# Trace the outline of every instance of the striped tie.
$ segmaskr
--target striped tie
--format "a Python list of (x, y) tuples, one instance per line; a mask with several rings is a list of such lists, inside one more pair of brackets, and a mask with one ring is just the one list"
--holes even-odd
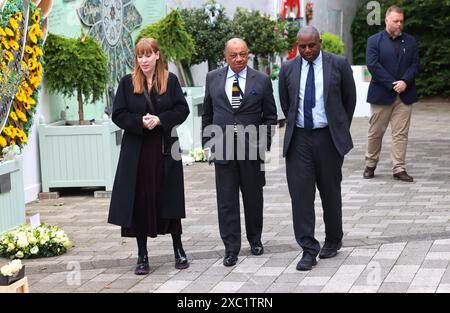
[(236, 74), (233, 82), (232, 89), (232, 102), (231, 104), (233, 109), (236, 110), (238, 109), (241, 103), (242, 99), (242, 92), (239, 86), (238, 75), (239, 74)]

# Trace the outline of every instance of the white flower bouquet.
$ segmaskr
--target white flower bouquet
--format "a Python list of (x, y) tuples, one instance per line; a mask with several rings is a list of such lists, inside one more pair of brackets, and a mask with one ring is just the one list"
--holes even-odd
[(42, 224), (32, 230), (30, 224), (25, 224), (5, 233), (0, 236), (0, 255), (14, 259), (20, 259), (44, 257), (48, 257), (60, 255), (66, 252), (72, 245), (68, 237), (63, 230), (57, 226)]
[(25, 267), (26, 266), (22, 265), (21, 260), (14, 260), (9, 263), (10, 264), (5, 265), (0, 268), (0, 285), (8, 285), (24, 277)]
[(194, 158), (195, 162), (205, 162), (207, 161), (206, 158), (204, 151), (202, 148), (195, 148), (191, 150), (189, 156), (193, 158)]

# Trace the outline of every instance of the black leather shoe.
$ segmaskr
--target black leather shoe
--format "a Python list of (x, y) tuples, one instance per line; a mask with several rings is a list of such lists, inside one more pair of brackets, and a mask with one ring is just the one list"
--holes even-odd
[(234, 266), (237, 262), (238, 258), (236, 254), (230, 253), (225, 255), (223, 262), (224, 266), (230, 267), (228, 266)]
[(264, 248), (261, 242), (259, 241), (260, 242), (250, 243), (251, 251), (252, 254), (258, 256), (263, 254), (264, 252)]
[(319, 256), (319, 258), (323, 259), (335, 257), (337, 255), (338, 251), (342, 246), (342, 242), (340, 241), (339, 243), (335, 243), (325, 242), (324, 245), (320, 251)]
[(400, 180), (406, 182), (413, 182), (413, 177), (409, 176), (406, 171), (403, 171), (398, 173), (393, 174), (394, 179)]
[(149, 274), (150, 270), (148, 258), (148, 256), (146, 255), (142, 257), (138, 257), (137, 266), (136, 264), (135, 273), (137, 275), (145, 275)]
[(306, 253), (304, 252), (302, 257), (298, 263), (296, 267), (297, 270), (302, 271), (309, 271), (313, 269), (311, 268), (317, 264), (317, 262), (316, 257), (308, 253)]
[(366, 166), (364, 171), (363, 176), (366, 179), (370, 179), (374, 177), (374, 172), (376, 168), (377, 167), (370, 167)]
[(182, 247), (180, 248), (178, 248), (174, 249), (175, 261), (175, 268), (178, 269), (185, 269), (189, 267), (189, 263), (186, 255), (185, 252)]

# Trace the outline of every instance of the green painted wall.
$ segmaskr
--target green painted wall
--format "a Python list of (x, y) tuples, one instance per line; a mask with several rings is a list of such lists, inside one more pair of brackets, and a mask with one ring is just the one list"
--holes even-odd
[[(79, 8), (83, 5), (84, 0), (54, 0), (52, 10), (48, 18), (48, 31), (52, 33), (63, 35), (69, 37), (76, 37), (80, 36), (82, 30), (87, 33), (89, 28), (83, 25), (76, 11)], [(165, 15), (166, 11), (165, 0), (130, 0), (142, 17), (142, 22), (141, 27), (132, 32), (133, 41), (135, 40), (140, 30), (147, 25), (157, 21)], [(78, 107), (76, 99), (72, 97), (67, 98), (57, 94), (50, 94), (49, 98), (50, 116), (50, 123), (60, 119), (61, 111), (65, 111), (68, 120), (78, 120)], [(85, 119), (88, 120), (92, 119), (101, 120), (103, 116), (106, 104), (106, 100), (95, 103), (89, 103), (85, 104), (84, 111)], [(91, 0), (91, 1), (100, 3), (103, 0)], [(125, 4), (129, 0), (123, 0)]]

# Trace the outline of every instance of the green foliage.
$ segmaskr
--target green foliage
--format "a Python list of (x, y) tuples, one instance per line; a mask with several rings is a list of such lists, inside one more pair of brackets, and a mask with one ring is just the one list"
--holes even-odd
[(277, 37), (277, 33), (274, 29), (276, 26), (276, 21), (271, 19), (268, 15), (261, 14), (259, 11), (251, 10), (245, 10), (241, 8), (237, 8), (232, 23), (235, 37), (240, 37), (245, 40), (250, 50), (254, 55), (267, 57), (273, 54), (279, 50), (279, 42)]
[(71, 38), (67, 38), (53, 34), (49, 34), (46, 41), (44, 58), (46, 63), (44, 70), (46, 85), (51, 92), (58, 92), (66, 96), (82, 95), (85, 100), (93, 102), (101, 99), (103, 95), (109, 78), (108, 65), (108, 60), (103, 50), (97, 42), (91, 37), (84, 35), (77, 39)]
[(414, 36), (417, 41), (421, 65), (419, 74), (416, 80), (416, 83), (420, 96), (450, 96), (450, 33), (449, 29), (450, 21), (450, 0), (413, 0), (415, 1), (389, 0), (381, 1), (381, 25), (368, 26), (366, 19), (368, 12), (366, 5), (369, 1), (365, 0), (359, 9), (353, 21), (351, 30), (354, 42), (353, 46), (354, 64), (365, 64), (365, 53), (367, 38), (371, 35), (385, 29), (384, 17), (386, 11), (389, 6), (394, 4), (402, 7), (405, 11), (405, 20), (404, 31)]
[(164, 57), (167, 61), (181, 62), (181, 61), (189, 63), (192, 57), (195, 53), (195, 48), (194, 41), (186, 30), (182, 16), (178, 10), (172, 10), (168, 15), (159, 21), (148, 26), (143, 29), (138, 36), (137, 41), (142, 38), (147, 37), (157, 39), (160, 48)]
[(330, 33), (325, 33), (321, 34), (322, 44), (322, 49), (325, 51), (333, 53), (339, 55), (344, 55), (344, 44), (342, 40), (337, 35)]
[(204, 4), (202, 8), (198, 8), (182, 9), (180, 12), (185, 24), (186, 31), (192, 36), (195, 45), (196, 53), (192, 58), (190, 64), (198, 64), (205, 61), (214, 66), (218, 66), (223, 59), (223, 52), (226, 42), (227, 41), (231, 23), (225, 13), (225, 7), (217, 5), (215, 1), (209, 1)]

